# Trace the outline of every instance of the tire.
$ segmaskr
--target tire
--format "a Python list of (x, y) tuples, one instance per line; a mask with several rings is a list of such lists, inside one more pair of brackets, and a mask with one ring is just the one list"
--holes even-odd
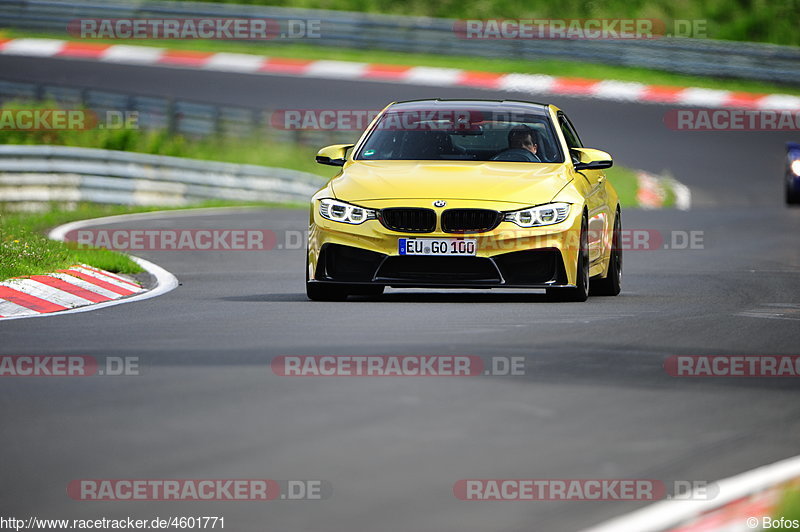
[(589, 293), (589, 261), (588, 238), (588, 221), (584, 214), (582, 221), (580, 239), (580, 248), (578, 256), (576, 288), (550, 288), (546, 291), (549, 299), (553, 301), (564, 302), (584, 302), (588, 299)]
[(590, 296), (616, 296), (621, 292), (622, 276), (622, 252), (619, 241), (619, 235), (622, 229), (621, 222), (621, 212), (617, 211), (614, 227), (614, 232), (612, 240), (612, 248), (607, 275), (605, 278), (593, 279), (590, 283)]

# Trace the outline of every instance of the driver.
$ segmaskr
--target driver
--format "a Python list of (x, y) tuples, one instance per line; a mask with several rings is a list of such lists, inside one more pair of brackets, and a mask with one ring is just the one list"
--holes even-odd
[(509, 148), (494, 156), (491, 160), (495, 161), (516, 162), (542, 162), (537, 155), (538, 149), (538, 133), (532, 128), (526, 125), (517, 125), (510, 130), (508, 134), (508, 142)]

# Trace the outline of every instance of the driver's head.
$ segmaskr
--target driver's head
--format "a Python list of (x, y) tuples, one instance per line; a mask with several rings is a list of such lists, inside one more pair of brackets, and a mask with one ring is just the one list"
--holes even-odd
[(538, 136), (536, 131), (532, 128), (526, 125), (517, 125), (510, 130), (508, 134), (508, 143), (510, 148), (521, 148), (536, 154), (538, 150)]

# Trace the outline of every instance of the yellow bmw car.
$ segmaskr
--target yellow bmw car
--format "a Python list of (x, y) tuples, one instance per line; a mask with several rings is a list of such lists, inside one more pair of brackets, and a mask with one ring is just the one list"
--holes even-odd
[(569, 118), (556, 106), (518, 101), (436, 100), (391, 103), (375, 118), (355, 145), (331, 145), (317, 152), (316, 162), (341, 167), (341, 171), (312, 197), (306, 271), (307, 296), (313, 300), (342, 300), (351, 295), (380, 295), (386, 287), (473, 288), (544, 288), (552, 300), (584, 301), (591, 295), (618, 295), (621, 289), (622, 255), (618, 240), (622, 225), (618, 196), (603, 172), (613, 164), (609, 153), (584, 147)]

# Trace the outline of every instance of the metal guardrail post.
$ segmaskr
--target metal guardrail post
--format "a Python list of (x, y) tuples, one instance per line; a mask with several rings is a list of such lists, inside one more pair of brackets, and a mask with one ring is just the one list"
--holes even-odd
[(166, 109), (166, 129), (169, 135), (175, 135), (178, 130), (178, 115), (176, 107), (176, 103), (174, 99), (170, 98), (167, 102)]

